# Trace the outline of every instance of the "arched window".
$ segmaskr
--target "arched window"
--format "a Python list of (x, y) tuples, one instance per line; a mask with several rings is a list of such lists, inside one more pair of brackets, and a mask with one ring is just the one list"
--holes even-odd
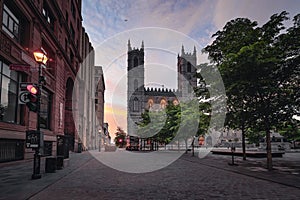
[(134, 112), (138, 112), (139, 110), (139, 103), (138, 98), (135, 97), (133, 101), (133, 110)]
[(161, 109), (165, 109), (167, 104), (166, 100), (164, 99), (163, 98), (160, 102), (160, 107)]
[(187, 72), (191, 72), (191, 63), (189, 61), (187, 64)]
[(176, 98), (173, 102), (173, 105), (176, 105), (174, 106), (179, 105), (179, 103), (177, 99)]
[(134, 67), (137, 67), (138, 65), (138, 58), (136, 57), (134, 57)]
[(148, 102), (148, 109), (151, 109), (153, 107), (154, 103), (153, 99), (149, 99)]
[(135, 92), (138, 88), (138, 80), (136, 78), (134, 81), (134, 90)]
[(191, 94), (192, 92), (192, 86), (190, 85), (188, 85), (188, 94)]

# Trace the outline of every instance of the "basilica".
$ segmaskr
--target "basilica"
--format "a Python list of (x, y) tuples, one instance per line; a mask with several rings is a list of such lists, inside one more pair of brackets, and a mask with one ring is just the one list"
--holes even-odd
[(193, 90), (197, 85), (196, 70), (197, 62), (196, 53), (196, 49), (194, 46), (194, 51), (191, 53), (185, 52), (183, 45), (182, 47), (180, 56), (178, 53), (177, 60), (177, 81), (178, 85), (176, 90), (173, 90), (165, 88), (146, 88), (145, 85), (144, 45), (143, 41), (140, 48), (132, 48), (129, 40), (128, 39), (127, 66), (127, 133), (130, 135), (136, 135), (136, 123), (141, 121), (141, 114), (146, 110), (151, 110), (164, 109), (168, 103), (178, 104), (182, 98), (192, 95)]

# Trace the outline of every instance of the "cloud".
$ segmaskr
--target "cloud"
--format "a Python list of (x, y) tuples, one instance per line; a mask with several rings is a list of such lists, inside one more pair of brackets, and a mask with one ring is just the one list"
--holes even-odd
[[(299, 13), (299, 1), (293, 0), (224, 0), (174, 0), (170, 1), (162, 0), (90, 0), (83, 0), (82, 5), (83, 25), (87, 32), (96, 52), (96, 65), (103, 66), (105, 77), (106, 88), (105, 95), (105, 102), (111, 106), (126, 112), (127, 82), (126, 83), (127, 60), (127, 40), (131, 40), (132, 47), (136, 47), (140, 48), (142, 40), (144, 40), (145, 46), (145, 64), (150, 66), (146, 76), (147, 82), (156, 82), (172, 88), (177, 88), (176, 77), (172, 78), (166, 78), (166, 82), (163, 82), (165, 73), (156, 73), (157, 69), (154, 64), (161, 64), (156, 66), (166, 66), (176, 71), (176, 61), (177, 55), (181, 50), (182, 43), (188, 52), (192, 52), (194, 44), (197, 47), (198, 63), (208, 62), (207, 56), (201, 54), (201, 49), (213, 41), (211, 35), (222, 28), (229, 20), (239, 17), (246, 17), (259, 22), (259, 26), (263, 24), (275, 13), (279, 13), (284, 10), (289, 11), (291, 19), (297, 13)], [(112, 114), (108, 108), (106, 115), (116, 123), (125, 123), (120, 126), (126, 127), (126, 122), (121, 115), (117, 115), (120, 119), (112, 118)]]
[(284, 0), (286, 1), (278, 0), (246, 0), (242, 1), (238, 0), (228, 0), (224, 1), (222, 0), (218, 0), (214, 14), (214, 18), (213, 20), (215, 25), (218, 29), (222, 29), (227, 22), (232, 19), (239, 17), (245, 17), (251, 20), (256, 21), (261, 25), (267, 22), (272, 15), (277, 13), (281, 13), (283, 11), (288, 11), (290, 14), (290, 16), (294, 16), (297, 13), (299, 13), (299, 1), (291, 0)]

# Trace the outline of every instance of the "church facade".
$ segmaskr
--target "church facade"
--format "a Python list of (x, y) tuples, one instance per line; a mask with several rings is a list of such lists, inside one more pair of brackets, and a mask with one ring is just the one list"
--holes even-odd
[(193, 53), (186, 53), (182, 45), (181, 55), (178, 54), (177, 59), (177, 76), (178, 88), (173, 90), (165, 88), (145, 88), (145, 82), (144, 47), (144, 43), (142, 42), (141, 48), (132, 48), (129, 39), (128, 43), (127, 62), (127, 133), (130, 135), (136, 136), (136, 132), (137, 128), (136, 123), (141, 121), (141, 114), (146, 110), (155, 110), (164, 109), (168, 103), (179, 104), (181, 100), (192, 95), (193, 95), (193, 89), (197, 86), (196, 70), (197, 63), (196, 50), (195, 46)]

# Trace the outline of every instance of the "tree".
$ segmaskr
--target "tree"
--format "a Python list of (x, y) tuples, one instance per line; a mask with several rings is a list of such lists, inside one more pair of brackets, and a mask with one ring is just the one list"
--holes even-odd
[(117, 132), (115, 134), (116, 136), (114, 140), (115, 141), (115, 145), (120, 148), (124, 148), (124, 147), (126, 144), (126, 134), (124, 130), (120, 127), (117, 127)]
[[(212, 44), (204, 48), (204, 52), (208, 53), (210, 59), (219, 69), (223, 79), (226, 90), (228, 110), (227, 119), (227, 124), (232, 128), (238, 128), (242, 130), (244, 139), (246, 129), (253, 127), (256, 130), (263, 130), (266, 132), (267, 146), (267, 159), (268, 169), (272, 170), (272, 162), (270, 138), (270, 131), (280, 123), (286, 121), (290, 121), (295, 111), (299, 94), (297, 87), (299, 86), (299, 31), (299, 16), (294, 19), (294, 27), (288, 29), (286, 33), (280, 33), (284, 29), (283, 21), (287, 20), (287, 11), (282, 13), (273, 15), (268, 22), (261, 27), (257, 27), (257, 23), (244, 18), (238, 18), (227, 23), (222, 31), (217, 32), (212, 36), (216, 38)], [(294, 46), (293, 42), (297, 43)]]
[(173, 104), (169, 102), (166, 107), (165, 110), (151, 110), (153, 111), (146, 110), (141, 116), (142, 120), (141, 121), (137, 123), (138, 127), (138, 131), (137, 132), (139, 137), (144, 138), (153, 138), (161, 143), (167, 144), (174, 138), (174, 134), (177, 132), (175, 126), (176, 121), (177, 123), (177, 114), (180, 110), (180, 106), (178, 105), (173, 105)]

